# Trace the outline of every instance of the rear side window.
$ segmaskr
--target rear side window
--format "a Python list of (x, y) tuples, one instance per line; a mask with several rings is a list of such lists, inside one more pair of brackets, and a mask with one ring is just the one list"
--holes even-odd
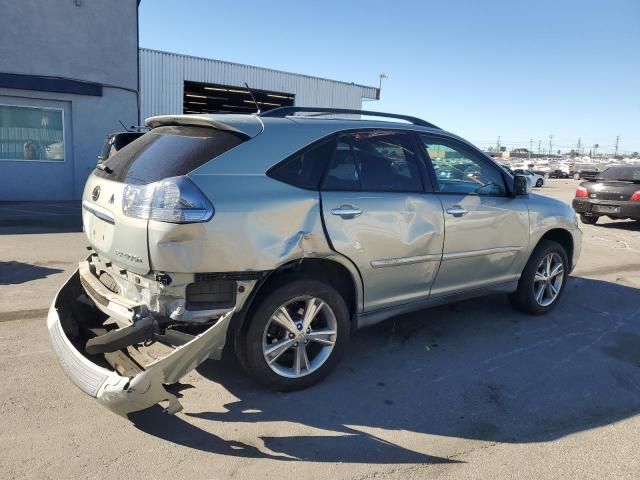
[(166, 126), (153, 129), (128, 145), (103, 163), (108, 169), (95, 171), (96, 175), (113, 180), (131, 184), (148, 184), (165, 178), (184, 175), (206, 163), (210, 160), (233, 148), (249, 138), (241, 134), (204, 127), (182, 126)]
[(270, 177), (295, 186), (306, 189), (317, 190), (319, 186), (325, 167), (331, 155), (333, 145), (332, 141), (328, 140), (311, 147), (278, 164), (267, 172)]
[(375, 132), (361, 132), (341, 136), (336, 143), (336, 148), (323, 185), (323, 190), (382, 192), (422, 192), (423, 188), (417, 156), (414, 150), (411, 139), (407, 134), (395, 133), (373, 131)]

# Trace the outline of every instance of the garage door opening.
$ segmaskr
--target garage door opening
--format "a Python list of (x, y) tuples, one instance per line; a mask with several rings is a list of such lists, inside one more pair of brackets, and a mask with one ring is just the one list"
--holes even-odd
[[(223, 85), (184, 81), (184, 88), (183, 113), (252, 113), (257, 111), (249, 91), (245, 88)], [(295, 95), (288, 93), (251, 89), (262, 112), (283, 106), (294, 106)]]

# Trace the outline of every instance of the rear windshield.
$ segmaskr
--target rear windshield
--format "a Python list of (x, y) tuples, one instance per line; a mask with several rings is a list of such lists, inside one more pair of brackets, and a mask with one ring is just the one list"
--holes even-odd
[(103, 163), (107, 168), (103, 170), (99, 169), (95, 170), (96, 175), (108, 179), (131, 184), (145, 184), (154, 182), (165, 178), (184, 175), (243, 142), (248, 138), (244, 135), (206, 127), (180, 126), (162, 126), (154, 129), (134, 141)]
[(634, 166), (616, 166), (610, 167), (605, 170), (598, 175), (596, 179), (607, 180), (615, 180), (635, 182), (640, 182), (640, 165), (636, 165)]

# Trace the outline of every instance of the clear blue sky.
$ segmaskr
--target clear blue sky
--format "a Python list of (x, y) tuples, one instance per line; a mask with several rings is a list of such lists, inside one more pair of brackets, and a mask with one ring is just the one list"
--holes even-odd
[(248, 64), (376, 86), (379, 72), (386, 72), (381, 101), (364, 103), (367, 108), (415, 115), (425, 118), (483, 147), (495, 143), (499, 134), (506, 146), (528, 146), (530, 137), (548, 146), (548, 135), (553, 133), (555, 148), (569, 149), (581, 138), (586, 148), (598, 142), (604, 150), (613, 150), (616, 134), (621, 136), (621, 151), (640, 151), (640, 0), (432, 1), (372, 1), (332, 0), (314, 1), (192, 0), (180, 2), (165, 0), (142, 0), (140, 11), (140, 45), (145, 47)]

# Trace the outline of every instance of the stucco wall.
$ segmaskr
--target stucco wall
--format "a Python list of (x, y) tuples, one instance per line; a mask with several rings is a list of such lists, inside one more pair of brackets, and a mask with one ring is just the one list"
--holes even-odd
[(137, 121), (137, 110), (135, 93), (104, 87), (102, 97), (96, 97), (0, 88), (0, 104), (7, 104), (54, 108), (62, 108), (65, 116), (65, 162), (41, 162), (0, 160), (0, 201), (27, 200), (66, 200), (79, 199), (87, 177), (94, 167), (106, 134), (123, 129), (117, 121), (121, 120), (126, 125), (134, 125)]
[(10, 73), (59, 76), (137, 90), (137, 35), (137, 1), (130, 0), (0, 0), (0, 73)]
[(65, 123), (65, 162), (48, 162), (0, 160), (0, 200), (67, 200), (80, 198), (86, 177), (94, 167), (106, 133), (123, 130), (118, 120), (128, 126), (138, 124), (138, 87), (137, 0), (0, 0), (0, 73), (58, 77), (68, 79), (93, 82), (103, 85), (102, 96), (67, 94), (0, 87), (0, 104), (63, 109)]

